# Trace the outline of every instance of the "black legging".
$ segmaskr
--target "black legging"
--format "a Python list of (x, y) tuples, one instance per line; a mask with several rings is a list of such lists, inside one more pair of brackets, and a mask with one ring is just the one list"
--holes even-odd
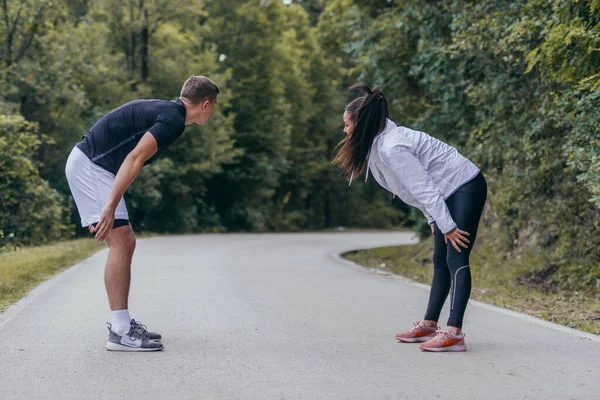
[(478, 226), (487, 196), (487, 184), (481, 172), (478, 176), (463, 185), (452, 195), (446, 201), (451, 216), (460, 229), (469, 233), (468, 238), (470, 242), (467, 249), (461, 247), (461, 253), (457, 252), (449, 241), (447, 245), (443, 236), (436, 223), (434, 237), (434, 252), (433, 256), (434, 272), (429, 301), (425, 319), (429, 320), (438, 321), (441, 310), (450, 290), (452, 290), (448, 326), (462, 328), (463, 318), (470, 295), (471, 289), (471, 274), (469, 266), (469, 257), (477, 235)]

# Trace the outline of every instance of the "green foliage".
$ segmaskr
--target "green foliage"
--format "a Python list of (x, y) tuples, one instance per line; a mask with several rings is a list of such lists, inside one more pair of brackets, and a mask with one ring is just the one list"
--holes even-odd
[[(34, 166), (30, 172), (51, 184), (44, 192), (71, 198), (64, 174), (65, 161), (72, 147), (98, 118), (121, 103), (138, 98), (175, 99), (184, 80), (191, 74), (209, 75), (223, 90), (211, 121), (204, 127), (191, 126), (162, 159), (144, 170), (125, 196), (134, 228), (141, 231), (186, 232), (248, 230), (255, 231), (316, 229), (348, 224), (367, 227), (386, 226), (405, 220), (406, 209), (400, 204), (390, 208), (385, 193), (374, 185), (355, 185), (350, 190), (330, 161), (336, 143), (341, 139), (341, 117), (345, 100), (340, 89), (348, 84), (349, 58), (337, 46), (343, 38), (331, 44), (318, 20), (325, 3), (319, 0), (294, 1), (289, 4), (274, 0), (258, 1), (144, 0), (140, 1), (6, 1), (0, 11), (0, 111), (5, 114), (19, 114), (25, 116), (24, 126), (45, 133), (24, 159)], [(13, 242), (40, 242), (68, 229), (86, 234), (49, 206), (37, 214), (45, 221), (36, 225), (45, 234), (23, 231)], [(16, 202), (22, 193), (5, 192), (7, 202)], [(75, 222), (78, 214), (70, 201), (70, 214)], [(5, 135), (16, 141), (15, 129)], [(368, 207), (372, 201), (378, 205), (372, 212)], [(1, 229), (9, 229), (4, 218)], [(344, 57), (344, 65), (339, 64), (338, 57)], [(8, 207), (1, 210), (8, 216)]]
[[(577, 180), (585, 186), (592, 196), (590, 200), (600, 209), (600, 121), (600, 90), (598, 76), (596, 82), (587, 82), (575, 91), (575, 96), (567, 98), (571, 101), (567, 107), (571, 109), (571, 104), (576, 104), (565, 118), (571, 125), (572, 131), (563, 146), (563, 153), (571, 170), (577, 175)], [(596, 228), (599, 221), (596, 218)]]
[(21, 116), (0, 115), (0, 249), (10, 244), (46, 242), (59, 239), (64, 236), (66, 230), (64, 212), (59, 194), (49, 186), (48, 182), (42, 179), (39, 175), (36, 163), (33, 159), (36, 151), (45, 138), (39, 135), (37, 124), (25, 121)]
[(281, 46), (274, 45), (284, 33), (282, 9), (285, 5), (274, 1), (263, 1), (257, 7), (255, 1), (217, 1), (209, 8), (211, 31), (219, 53), (223, 55), (222, 70), (232, 70), (228, 84), (233, 94), (229, 108), (224, 111), (236, 113), (234, 125), (236, 148), (242, 150), (242, 154), (231, 164), (225, 167), (224, 173), (213, 182), (215, 193), (218, 185), (222, 194), (212, 201), (223, 216), (226, 225), (234, 229), (255, 230), (267, 230), (271, 201), (275, 196), (280, 178), (287, 168), (286, 154), (291, 144), (292, 127), (289, 116), (291, 106), (285, 101), (286, 87), (283, 78), (286, 68), (281, 60), (286, 55)]
[(235, 113), (235, 147), (241, 154), (209, 183), (208, 202), (221, 216), (224, 225), (233, 230), (293, 230), (333, 226), (349, 221), (349, 215), (361, 212), (358, 208), (347, 208), (348, 196), (338, 173), (329, 164), (335, 143), (340, 139), (343, 99), (340, 95), (340, 67), (323, 48), (318, 30), (311, 28), (311, 22), (304, 8), (297, 4), (285, 5), (277, 1), (219, 1), (209, 3), (208, 12), (210, 16), (208, 26), (221, 58), (221, 71), (232, 71), (227, 84), (232, 93), (230, 105), (224, 109), (226, 114)]
[(348, 39), (343, 48), (356, 66), (359, 79), (382, 86), (391, 99), (391, 116), (403, 124), (427, 131), (455, 145), (484, 170), (490, 182), (490, 197), (487, 221), (507, 231), (507, 242), (514, 250), (533, 242), (551, 255), (557, 277), (575, 276), (574, 271), (587, 271), (585, 279), (576, 279), (582, 287), (590, 287), (598, 275), (600, 225), (598, 221), (600, 185), (598, 180), (600, 141), (598, 82), (600, 74), (599, 35), (600, 11), (597, 1), (543, 1), (424, 2), (415, 0), (380, 3), (337, 0), (329, 3), (323, 15), (335, 10), (334, 15), (343, 15), (336, 23), (337, 35)]
[[(534, 245), (549, 256), (556, 279), (590, 289), (597, 285), (600, 233), (598, 214), (600, 207), (600, 4), (599, 0), (469, 1), (426, 2), (422, 1), (308, 0), (242, 0), (49, 1), (7, 1), (0, 11), (0, 115), (21, 115), (26, 119), (4, 118), (1, 132), (3, 185), (13, 185), (2, 192), (1, 225), (6, 240), (9, 217), (13, 242), (37, 242), (63, 235), (68, 219), (62, 218), (61, 198), (70, 198), (63, 168), (71, 147), (102, 114), (135, 97), (175, 99), (185, 78), (194, 73), (211, 77), (224, 89), (212, 119), (205, 127), (190, 127), (160, 161), (145, 169), (126, 196), (135, 229), (165, 232), (300, 230), (350, 225), (360, 227), (412, 226), (425, 238), (430, 230), (420, 215), (389, 196), (374, 183), (355, 182), (350, 189), (330, 161), (342, 134), (341, 118), (346, 101), (342, 91), (357, 80), (381, 86), (390, 99), (391, 117), (401, 124), (425, 131), (454, 145), (483, 169), (489, 181), (490, 194), (484, 222), (504, 232), (502, 243), (510, 253)], [(33, 214), (36, 224), (24, 229)], [(13, 152), (24, 145), (22, 156)], [(17, 213), (15, 203), (26, 212)]]

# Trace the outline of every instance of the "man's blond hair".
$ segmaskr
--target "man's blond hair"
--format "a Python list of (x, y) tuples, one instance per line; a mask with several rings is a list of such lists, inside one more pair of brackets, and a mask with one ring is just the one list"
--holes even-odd
[(203, 100), (207, 99), (212, 102), (215, 100), (220, 91), (219, 87), (215, 83), (205, 76), (196, 76), (192, 75), (184, 82), (180, 96), (187, 99), (194, 104), (198, 104)]

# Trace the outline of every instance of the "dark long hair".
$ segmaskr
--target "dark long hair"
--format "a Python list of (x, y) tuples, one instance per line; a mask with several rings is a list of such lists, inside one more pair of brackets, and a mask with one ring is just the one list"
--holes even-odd
[(353, 130), (343, 139), (338, 143), (339, 152), (331, 163), (340, 166), (345, 176), (349, 177), (353, 175), (358, 176), (363, 172), (367, 164), (369, 152), (374, 139), (385, 127), (388, 114), (388, 104), (385, 96), (378, 87), (372, 90), (367, 85), (361, 84), (356, 84), (348, 89), (348, 92), (355, 90), (363, 91), (363, 95), (355, 99), (346, 106), (346, 111), (354, 125)]

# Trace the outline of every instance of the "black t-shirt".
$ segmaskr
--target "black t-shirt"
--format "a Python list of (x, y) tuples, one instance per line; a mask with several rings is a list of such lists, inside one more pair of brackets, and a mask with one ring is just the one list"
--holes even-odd
[(77, 145), (91, 161), (112, 173), (116, 175), (125, 158), (136, 146), (146, 132), (150, 131), (158, 143), (158, 151), (144, 165), (154, 162), (184, 131), (186, 110), (182, 101), (178, 99), (173, 101), (155, 100), (138, 100), (129, 102), (115, 109), (100, 119), (90, 130)]

